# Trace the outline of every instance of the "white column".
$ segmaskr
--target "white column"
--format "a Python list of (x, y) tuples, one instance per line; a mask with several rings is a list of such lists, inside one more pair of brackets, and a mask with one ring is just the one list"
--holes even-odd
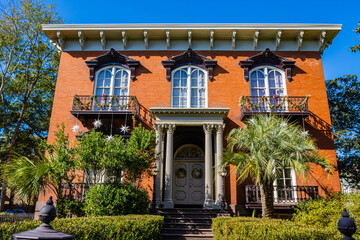
[(208, 124), (204, 124), (203, 127), (205, 134), (205, 195), (204, 208), (213, 208), (213, 185), (212, 162), (212, 135), (213, 125)]
[(160, 180), (162, 177), (161, 172), (161, 168), (163, 167), (161, 163), (161, 155), (162, 155), (161, 151), (161, 147), (162, 139), (161, 134), (163, 126), (159, 124), (154, 124), (154, 128), (156, 133), (156, 146), (155, 150), (156, 158), (155, 163), (160, 174), (154, 177), (155, 185), (155, 190), (154, 188), (155, 193), (155, 197), (156, 207), (160, 207), (159, 206), (161, 203), (160, 192), (161, 187)]
[(164, 176), (165, 172), (164, 165), (165, 167), (164, 161), (165, 155), (164, 157), (165, 147), (164, 148), (165, 134), (166, 128), (163, 124), (161, 130), (161, 149), (160, 162), (161, 166), (160, 171), (160, 198), (161, 202), (163, 201), (163, 197), (164, 181)]
[(164, 208), (173, 208), (172, 192), (173, 180), (173, 135), (176, 127), (175, 124), (168, 124), (167, 127), (167, 137), (166, 148), (166, 152), (165, 181), (164, 205)]
[(216, 151), (217, 155), (215, 165), (215, 177), (216, 175), (215, 184), (215, 185), (216, 206), (219, 207), (221, 206), (221, 203), (223, 191), (222, 184), (223, 186), (223, 177), (220, 176), (219, 171), (221, 169), (223, 154), (223, 131), (225, 127), (225, 124), (217, 124), (219, 125), (215, 125), (216, 131), (216, 145), (217, 149)]

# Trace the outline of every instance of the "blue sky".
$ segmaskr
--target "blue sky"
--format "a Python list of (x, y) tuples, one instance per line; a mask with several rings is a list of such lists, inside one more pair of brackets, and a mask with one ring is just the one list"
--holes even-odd
[(360, 20), (359, 6), (360, 2), (355, 0), (346, 0), (338, 1), (330, 0), (274, 1), (264, 0), (252, 1), (231, 1), (227, 0), (217, 1), (210, 0), (206, 1), (200, 0), (165, 1), (153, 0), (132, 0), (128, 1), (110, 0), (97, 1), (91, 0), (46, 0), (51, 3), (55, 3), (59, 13), (65, 19), (65, 23), (327, 23), (342, 24), (342, 30), (335, 39), (330, 47), (323, 53), (323, 60), (325, 79), (330, 79), (349, 74), (355, 74), (360, 76), (360, 52), (354, 54), (349, 50), (350, 46), (360, 44), (360, 34), (356, 34), (355, 30)]

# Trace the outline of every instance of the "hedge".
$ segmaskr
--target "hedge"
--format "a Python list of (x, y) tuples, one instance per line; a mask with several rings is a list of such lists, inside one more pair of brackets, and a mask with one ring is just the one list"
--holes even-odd
[[(121, 239), (132, 240), (161, 239), (160, 234), (164, 222), (163, 217), (151, 215), (127, 215), (125, 216), (114, 216), (92, 217), (87, 217), (67, 219), (56, 219), (51, 224), (55, 230), (71, 234), (75, 237), (76, 240), (85, 239), (94, 240), (98, 239), (105, 240), (119, 240)], [(11, 234), (30, 230), (39, 226), (42, 223), (38, 220), (29, 221), (27, 220), (22, 222), (10, 223), (4, 223), (0, 225), (0, 239), (8, 240), (12, 239)]]
[(333, 232), (323, 229), (315, 228), (311, 226), (303, 224), (297, 224), (289, 220), (271, 219), (267, 219), (244, 217), (235, 217), (231, 218), (227, 217), (219, 217), (212, 220), (212, 228), (215, 240), (221, 240), (225, 239), (232, 240), (250, 240), (254, 239), (259, 240), (288, 240), (299, 239), (303, 240), (328, 239), (335, 239)]

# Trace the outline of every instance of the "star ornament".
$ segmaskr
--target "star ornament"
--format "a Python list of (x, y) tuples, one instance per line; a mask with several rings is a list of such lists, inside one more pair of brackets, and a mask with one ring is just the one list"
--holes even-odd
[(74, 133), (76, 133), (80, 131), (80, 126), (77, 124), (76, 124), (71, 128)]
[(115, 138), (111, 135), (109, 135), (108, 137), (107, 135), (106, 141), (109, 142), (113, 140)]
[(309, 135), (308, 131), (303, 131), (300, 133), (304, 136), (308, 136)]
[(280, 126), (284, 128), (285, 127), (287, 126), (287, 123), (285, 122), (281, 122)]
[(130, 128), (128, 127), (130, 126), (122, 125), (120, 129), (120, 131), (124, 133), (124, 134), (129, 132)]
[(98, 128), (102, 126), (102, 124), (101, 120), (98, 119), (93, 122), (93, 126), (96, 128)]

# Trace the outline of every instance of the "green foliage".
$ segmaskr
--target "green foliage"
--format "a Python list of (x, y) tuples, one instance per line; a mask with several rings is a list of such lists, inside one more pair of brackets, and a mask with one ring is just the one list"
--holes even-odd
[(254, 182), (260, 186), (261, 199), (265, 199), (266, 205), (263, 201), (263, 217), (271, 217), (273, 210), (273, 183), (281, 175), (284, 168), (291, 167), (298, 175), (305, 176), (311, 169), (309, 163), (315, 163), (324, 167), (331, 169), (331, 166), (327, 160), (318, 154), (318, 150), (314, 142), (300, 126), (285, 119), (270, 115), (261, 115), (253, 117), (246, 122), (247, 126), (231, 130), (227, 137), (228, 143), (228, 151), (225, 155), (224, 160), (224, 165), (229, 164), (235, 165), (239, 182), (243, 181), (250, 177)]
[[(30, 159), (23, 156), (19, 156), (3, 166), (2, 169), (2, 175), (6, 180), (10, 188), (15, 191), (17, 196), (23, 200), (31, 200), (36, 201), (39, 193), (47, 188), (51, 189), (58, 200), (64, 199), (63, 192), (63, 184), (66, 184), (71, 190), (71, 184), (76, 176), (75, 171), (77, 168), (77, 162), (75, 158), (75, 150), (70, 146), (69, 137), (64, 131), (66, 125), (62, 124), (55, 133), (56, 138), (53, 144), (42, 146), (49, 151), (46, 158), (41, 152)], [(63, 216), (61, 213), (59, 216)]]
[(41, 155), (40, 157), (30, 160), (29, 158), (22, 156), (18, 156), (9, 163), (2, 167), (2, 172), (1, 177), (5, 177), (9, 188), (15, 191), (18, 198), (25, 201), (29, 203), (35, 204), (37, 200), (38, 196), (40, 192), (45, 190), (47, 183), (45, 176), (47, 175), (49, 163), (48, 159)]
[(359, 91), (360, 93), (360, 82), (356, 75), (348, 75), (346, 76), (327, 81), (326, 84), (334, 136), (334, 140), (337, 153), (340, 175), (350, 186), (360, 188), (360, 176), (358, 173), (360, 170), (360, 105)]
[(128, 183), (118, 183), (113, 183), (97, 184), (90, 188), (86, 195), (85, 204), (85, 211), (88, 216), (110, 216), (128, 214), (142, 214), (147, 213), (150, 202), (148, 194), (145, 190), (139, 189)]
[(147, 130), (140, 125), (132, 130), (130, 139), (127, 141), (126, 150), (125, 166), (126, 178), (128, 180), (134, 182), (141, 177), (142, 174), (149, 170), (155, 158), (155, 140), (156, 136), (154, 131)]
[[(353, 46), (349, 49), (353, 52), (360, 51), (360, 44), (359, 44), (355, 46)], [(355, 31), (360, 34), (360, 21), (358, 24), (359, 26)]]
[(287, 240), (291, 239), (293, 240), (297, 239), (301, 240), (330, 239), (334, 239), (334, 235), (333, 232), (326, 229), (317, 228), (313, 226), (293, 222), (288, 220), (272, 219), (266, 219), (243, 217), (235, 217), (231, 218), (227, 217), (220, 217), (212, 219), (212, 228), (215, 240), (231, 240), (235, 239), (242, 240)]
[(92, 182), (99, 182), (102, 176), (104, 171), (107, 154), (108, 146), (105, 136), (100, 132), (95, 131), (95, 129), (92, 129), (86, 134), (82, 136), (79, 142), (79, 151), (78, 149), (79, 157), (79, 161), (81, 169), (89, 176), (92, 175), (92, 179), (87, 179)]
[(124, 172), (126, 181), (134, 183), (141, 178), (142, 174), (147, 173), (153, 163), (155, 156), (155, 132), (147, 130), (140, 125), (132, 130), (130, 138), (125, 144), (124, 139), (120, 136), (115, 136), (114, 139), (107, 141), (106, 136), (94, 129), (83, 135), (78, 143), (79, 162), (82, 170), (84, 170), (87, 176), (92, 176), (88, 180), (95, 183), (104, 178), (104, 174), (108, 176), (113, 176), (118, 180), (122, 177), (120, 173)]
[(4, 1), (0, 6), (0, 96), (1, 109), (0, 129), (3, 134), (7, 136), (10, 143), (7, 147), (7, 152), (10, 148), (21, 155), (29, 157), (37, 152), (42, 139), (47, 138), (47, 131), (49, 127), (49, 122), (57, 73), (57, 69), (60, 56), (55, 48), (49, 44), (49, 41), (42, 30), (41, 24), (53, 24), (62, 22), (53, 5), (48, 5), (42, 1), (28, 0), (16, 0), (12, 1)]
[[(295, 213), (293, 216), (293, 221), (300, 224), (304, 224), (313, 226), (320, 229), (325, 229), (334, 234), (340, 236), (337, 229), (337, 221), (341, 218), (341, 214), (344, 208), (346, 208), (351, 218), (353, 218), (358, 225), (360, 221), (360, 193), (353, 193), (349, 194), (344, 194), (342, 195), (338, 194), (334, 196), (325, 198), (319, 198), (314, 200), (310, 200), (299, 204), (295, 207)], [(360, 239), (360, 234), (358, 233), (353, 236), (356, 239)]]
[[(73, 235), (76, 240), (146, 240), (160, 239), (161, 230), (164, 222), (163, 217), (151, 215), (126, 215), (128, 216), (100, 217), (88, 217), (68, 219), (59, 219), (55, 220), (51, 223), (55, 230), (67, 233)], [(0, 225), (0, 239), (8, 240), (12, 239), (11, 234), (33, 229), (40, 225), (40, 221), (21, 221), (23, 222), (9, 223), (4, 223)]]

